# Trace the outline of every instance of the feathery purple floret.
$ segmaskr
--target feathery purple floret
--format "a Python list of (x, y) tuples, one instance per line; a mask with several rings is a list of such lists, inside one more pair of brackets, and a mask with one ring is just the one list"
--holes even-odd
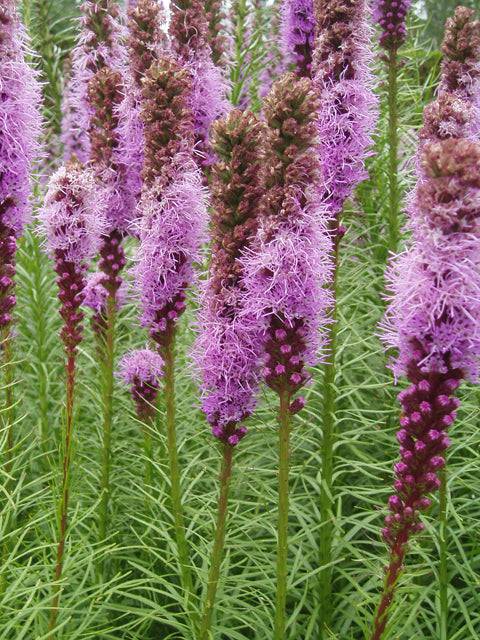
[(30, 215), (30, 208), (31, 177), (32, 163), (39, 151), (38, 142), (41, 127), (40, 104), (40, 91), (37, 74), (25, 61), (27, 50), (27, 39), (24, 28), (21, 24), (13, 1), (6, 0), (0, 9), (0, 84), (1, 88), (0, 115), (0, 163), (2, 168), (0, 175), (0, 217), (2, 226), (11, 229), (15, 236), (19, 236)]
[(373, 91), (373, 78), (370, 68), (372, 53), (369, 46), (371, 31), (367, 19), (367, 5), (365, 0), (323, 0), (316, 9), (318, 36), (314, 55), (313, 70), (314, 80), (320, 100), (318, 120), (319, 150), (324, 188), (322, 198), (333, 216), (337, 216), (341, 211), (345, 202), (352, 194), (356, 186), (366, 178), (365, 162), (372, 144), (372, 137), (377, 115), (377, 100)]
[(312, 59), (315, 40), (315, 27), (314, 4), (313, 0), (284, 0), (282, 8), (282, 34), (283, 46), (287, 56), (295, 66), (296, 74), (302, 77), (311, 77), (312, 67)]
[(170, 169), (170, 180), (167, 184), (160, 178), (143, 192), (139, 205), (141, 216), (138, 231), (140, 242), (137, 254), (137, 263), (134, 268), (135, 283), (140, 296), (142, 312), (142, 324), (150, 328), (151, 337), (160, 345), (164, 346), (170, 338), (179, 318), (185, 310), (186, 290), (193, 281), (194, 271), (193, 264), (201, 259), (201, 247), (206, 237), (206, 191), (202, 185), (202, 177), (195, 164), (189, 157), (180, 154), (173, 159)]
[(159, 354), (149, 349), (138, 349), (130, 352), (124, 355), (119, 364), (119, 376), (130, 388), (131, 394), (137, 408), (137, 413), (140, 419), (145, 419), (152, 418), (155, 414), (155, 401), (158, 394), (159, 386), (159, 381), (163, 374), (163, 360)]
[(246, 304), (241, 261), (256, 232), (259, 203), (263, 191), (261, 181), (264, 134), (264, 127), (252, 113), (235, 110), (214, 126), (214, 148), (220, 160), (212, 168), (211, 182), (212, 196), (212, 258), (209, 270), (209, 277), (202, 292), (200, 326), (195, 353), (196, 364), (202, 375), (202, 407), (212, 428), (213, 436), (234, 447), (246, 434), (246, 429), (241, 423), (253, 413), (260, 374), (261, 323), (254, 317), (244, 313)]
[(407, 36), (406, 23), (406, 17), (411, 6), (411, 0), (374, 0), (373, 11), (374, 20), (382, 27), (382, 32), (380, 36), (380, 42), (381, 46), (388, 50), (397, 50), (405, 41)]
[(88, 138), (91, 116), (91, 108), (88, 97), (88, 84), (97, 71), (107, 66), (122, 73), (126, 60), (126, 52), (123, 42), (124, 38), (123, 29), (119, 21), (119, 7), (113, 0), (85, 0), (82, 5), (81, 31), (79, 40), (71, 55), (71, 74), (65, 93), (63, 111), (65, 120), (62, 125), (62, 137), (66, 161), (75, 156), (82, 163), (87, 162), (90, 156), (90, 142)]
[[(245, 307), (245, 313), (262, 320), (265, 332), (264, 347), (266, 358), (263, 375), (267, 384), (276, 391), (288, 390), (290, 394), (296, 393), (307, 381), (309, 377), (306, 366), (318, 363), (321, 349), (326, 342), (327, 311), (331, 303), (331, 294), (325, 287), (331, 276), (331, 242), (326, 228), (327, 216), (318, 196), (319, 164), (317, 151), (316, 118), (318, 103), (311, 81), (306, 78), (298, 79), (291, 73), (275, 83), (265, 103), (265, 116), (270, 131), (267, 142), (266, 175), (266, 191), (261, 204), (260, 225), (255, 242), (244, 261), (245, 274), (244, 281), (248, 296)], [(292, 403), (291, 411), (296, 411), (304, 404), (301, 400)]]

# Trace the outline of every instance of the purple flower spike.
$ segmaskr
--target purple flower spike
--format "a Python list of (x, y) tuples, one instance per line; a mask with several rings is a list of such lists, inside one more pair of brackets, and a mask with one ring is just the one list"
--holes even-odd
[(406, 23), (406, 17), (411, 5), (411, 0), (375, 0), (374, 5), (374, 18), (378, 23), (382, 29), (380, 39), (380, 43), (382, 47), (388, 50), (397, 50), (405, 41), (407, 36)]
[(302, 77), (311, 77), (313, 52), (315, 40), (315, 22), (313, 0), (284, 0), (282, 8), (282, 31), (283, 47), (288, 56), (295, 65), (296, 74)]
[[(439, 471), (445, 464), (444, 452), (450, 443), (447, 433), (455, 419), (459, 401), (454, 395), (463, 379), (478, 382), (480, 354), (480, 257), (478, 249), (480, 238), (478, 215), (480, 203), (480, 143), (471, 137), (473, 115), (469, 95), (441, 90), (435, 103), (426, 109), (420, 148), (417, 159), (418, 181), (409, 203), (409, 228), (412, 237), (408, 249), (394, 258), (388, 272), (390, 301), (383, 324), (383, 336), (386, 346), (396, 348), (398, 355), (391, 365), (396, 377), (405, 376), (412, 385), (401, 396), (401, 461), (395, 465), (395, 495), (401, 502), (402, 508), (396, 511), (394, 519), (387, 515), (384, 537), (390, 548), (390, 560), (382, 599), (375, 618), (373, 640), (382, 638), (395, 588), (411, 536), (423, 529), (419, 512), (429, 507), (430, 501), (427, 495), (440, 487)], [(449, 64), (444, 64), (441, 86), (448, 86)]]
[(68, 357), (74, 357), (76, 349), (82, 338), (82, 326), (83, 314), (80, 309), (84, 299), (86, 280), (85, 275), (89, 262), (98, 251), (106, 225), (104, 206), (104, 200), (96, 185), (93, 175), (76, 163), (72, 163), (59, 169), (51, 178), (43, 209), (39, 215), (46, 234), (48, 248), (55, 262), (61, 307), (60, 312), (64, 321), (61, 334)]
[(262, 191), (260, 177), (262, 170), (264, 127), (252, 113), (235, 110), (214, 126), (214, 148), (220, 160), (213, 167), (211, 181), (213, 198), (212, 207), (212, 260), (209, 271), (209, 277), (203, 292), (200, 331), (195, 350), (195, 360), (203, 378), (202, 407), (212, 427), (213, 436), (235, 447), (247, 431), (241, 424), (254, 410), (259, 379), (260, 349), (261, 340), (258, 320), (247, 313), (241, 260), (257, 229), (257, 214)]
[(138, 229), (140, 241), (134, 275), (137, 289), (140, 293), (143, 325), (149, 327), (152, 339), (161, 347), (166, 346), (171, 338), (178, 320), (185, 310), (186, 290), (192, 282), (194, 275), (193, 264), (201, 260), (201, 246), (206, 237), (207, 210), (206, 205), (206, 191), (202, 185), (202, 177), (194, 162), (187, 156), (181, 154), (174, 158), (169, 169), (170, 179), (168, 185), (160, 178), (143, 192), (139, 205), (141, 216)]
[(324, 187), (322, 198), (327, 204), (332, 216), (338, 216), (347, 198), (351, 196), (356, 186), (366, 178), (365, 162), (372, 144), (372, 133), (377, 119), (377, 99), (373, 92), (373, 78), (370, 68), (372, 53), (369, 45), (372, 35), (367, 19), (367, 5), (365, 0), (325, 0), (320, 3), (316, 13), (318, 36), (313, 61), (314, 79), (320, 100), (318, 121), (319, 147)]
[(288, 74), (275, 84), (265, 103), (265, 115), (269, 130), (265, 163), (266, 191), (261, 203), (260, 224), (255, 242), (245, 258), (245, 286), (248, 292), (245, 312), (260, 319), (264, 325), (265, 381), (275, 391), (286, 390), (293, 394), (305, 385), (309, 378), (306, 367), (317, 363), (319, 351), (326, 341), (327, 310), (331, 302), (331, 296), (325, 286), (331, 275), (331, 242), (326, 229), (327, 212), (319, 207), (316, 187), (319, 177), (319, 163), (316, 148), (317, 141), (315, 121), (318, 105), (311, 81), (305, 78), (299, 80), (292, 74)]
[(11, 313), (16, 301), (14, 294), (14, 287), (16, 244), (30, 215), (30, 202), (32, 163), (39, 151), (38, 142), (41, 127), (40, 104), (40, 90), (36, 73), (25, 61), (27, 50), (27, 38), (15, 8), (15, 2), (6, 0), (0, 9), (0, 84), (1, 88), (0, 113), (0, 163), (1, 167), (0, 176), (0, 327), (8, 326), (11, 321)]
[(158, 394), (159, 386), (159, 381), (163, 374), (163, 360), (159, 354), (149, 349), (142, 349), (133, 351), (123, 356), (119, 364), (119, 376), (130, 388), (131, 394), (136, 406), (138, 417), (144, 421), (153, 418), (156, 412), (154, 405)]
[(212, 58), (215, 65), (221, 66), (225, 59), (227, 46), (226, 37), (223, 32), (224, 30), (224, 23), (226, 19), (222, 0), (205, 0), (205, 10), (208, 23), (208, 39), (212, 53)]

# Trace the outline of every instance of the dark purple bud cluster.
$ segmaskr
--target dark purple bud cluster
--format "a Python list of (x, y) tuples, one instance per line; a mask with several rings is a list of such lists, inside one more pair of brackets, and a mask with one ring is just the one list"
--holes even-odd
[(155, 319), (151, 326), (150, 333), (151, 338), (162, 348), (166, 347), (170, 342), (174, 333), (177, 322), (186, 309), (186, 295), (185, 291), (188, 287), (188, 283), (184, 283), (184, 290), (179, 292), (176, 296), (158, 310), (156, 313)]
[(71, 358), (75, 356), (78, 344), (82, 341), (83, 327), (82, 322), (85, 314), (80, 310), (84, 297), (84, 291), (86, 283), (85, 275), (86, 269), (84, 266), (66, 259), (64, 250), (56, 250), (55, 255), (55, 271), (57, 274), (57, 284), (59, 289), (58, 297), (61, 303), (60, 314), (64, 322), (60, 335), (64, 343), (67, 356)]
[(237, 420), (229, 422), (223, 425), (219, 424), (219, 416), (214, 414), (208, 418), (212, 428), (212, 435), (226, 444), (233, 446), (235, 446), (244, 438), (248, 431), (246, 427), (241, 425), (241, 422), (249, 417), (251, 413), (245, 413), (242, 417), (240, 421)]
[(16, 298), (14, 294), (15, 260), (17, 245), (15, 233), (13, 229), (2, 221), (6, 212), (13, 203), (13, 199), (7, 197), (0, 204), (0, 328), (6, 327), (10, 324), (12, 319), (11, 312), (16, 302)]
[[(306, 338), (308, 334), (302, 319), (293, 320), (291, 324), (286, 322), (274, 316), (270, 323), (268, 339), (266, 343), (266, 350), (267, 358), (264, 373), (265, 382), (269, 387), (278, 392), (286, 390), (291, 394), (295, 393), (308, 382), (309, 376), (305, 368), (303, 356), (306, 350)], [(292, 402), (291, 412), (296, 413), (302, 409), (305, 403), (304, 399), (300, 397)]]
[(406, 24), (406, 16), (411, 5), (411, 0), (377, 0), (375, 8), (375, 17), (383, 31), (380, 37), (380, 45), (386, 49), (395, 50), (405, 41), (407, 35)]
[(444, 453), (450, 443), (447, 433), (456, 418), (456, 411), (461, 402), (453, 395), (460, 384), (463, 375), (460, 369), (450, 369), (443, 373), (436, 372), (426, 373), (420, 370), (419, 363), (422, 359), (423, 352), (419, 358), (412, 361), (409, 368), (409, 379), (413, 384), (399, 394), (398, 398), (402, 405), (401, 428), (396, 434), (400, 445), (401, 460), (394, 465), (396, 477), (394, 485), (395, 493), (389, 499), (390, 512), (385, 519), (385, 527), (382, 532), (384, 538), (392, 549), (405, 545), (411, 534), (422, 530), (423, 526), (419, 519), (420, 512), (429, 508), (431, 503), (427, 495), (440, 487), (438, 472), (445, 464)]
[(157, 380), (142, 381), (139, 377), (135, 377), (131, 386), (130, 391), (136, 407), (138, 417), (143, 420), (147, 421), (156, 415), (155, 404), (159, 388), (159, 384)]
[(114, 230), (109, 234), (103, 237), (103, 242), (100, 251), (100, 259), (99, 266), (101, 270), (105, 275), (103, 283), (109, 294), (115, 297), (122, 283), (122, 279), (119, 275), (126, 263), (126, 259), (122, 245), (122, 235), (118, 230)]

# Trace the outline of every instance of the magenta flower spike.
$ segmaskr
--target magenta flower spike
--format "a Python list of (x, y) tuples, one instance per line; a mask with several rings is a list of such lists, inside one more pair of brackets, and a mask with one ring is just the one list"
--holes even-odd
[(141, 420), (146, 421), (152, 419), (155, 415), (155, 403), (159, 389), (159, 381), (163, 374), (163, 360), (159, 354), (149, 349), (140, 349), (128, 353), (124, 355), (119, 364), (119, 377), (129, 386), (131, 394), (137, 410), (137, 415)]
[(365, 0), (326, 0), (318, 2), (316, 9), (317, 31), (318, 35), (314, 54), (313, 69), (314, 80), (319, 96), (318, 136), (324, 192), (322, 196), (332, 215), (338, 218), (345, 202), (352, 194), (356, 186), (366, 178), (365, 162), (372, 144), (372, 137), (377, 115), (377, 100), (373, 92), (373, 78), (371, 70), (372, 54), (369, 44), (371, 37), (371, 30), (368, 24), (367, 4)]
[(85, 164), (90, 158), (90, 143), (88, 133), (90, 127), (91, 109), (87, 94), (89, 82), (96, 72), (106, 66), (118, 71), (123, 71), (126, 60), (126, 52), (123, 42), (123, 31), (119, 19), (119, 6), (112, 0), (85, 0), (81, 6), (82, 12), (80, 39), (71, 54), (71, 74), (65, 94), (63, 107), (64, 119), (62, 126), (62, 137), (65, 159), (76, 158)]
[(215, 120), (225, 115), (229, 107), (226, 98), (226, 86), (219, 68), (213, 63), (212, 52), (209, 42), (209, 27), (204, 5), (200, 0), (179, 0), (172, 5), (172, 12), (170, 26), (170, 33), (173, 49), (181, 61), (189, 70), (192, 79), (189, 106), (193, 114), (197, 163), (203, 168), (208, 168), (215, 160), (211, 150), (210, 137), (210, 129)]
[[(394, 258), (388, 272), (389, 304), (383, 323), (383, 337), (387, 347), (396, 349), (398, 354), (391, 364), (396, 378), (406, 377), (411, 385), (398, 396), (402, 409), (397, 437), (400, 445), (400, 459), (395, 465), (394, 492), (389, 500), (389, 510), (382, 533), (391, 553), (381, 600), (375, 619), (372, 640), (383, 638), (395, 589), (412, 536), (424, 528), (419, 515), (431, 505), (429, 494), (441, 487), (439, 472), (445, 464), (445, 453), (450, 443), (448, 431), (454, 422), (460, 402), (454, 395), (462, 380), (478, 381), (480, 350), (480, 327), (478, 320), (480, 309), (480, 267), (478, 214), (480, 199), (480, 143), (471, 137), (474, 112), (468, 99), (463, 101), (454, 93), (441, 91), (436, 101), (425, 110), (425, 121), (417, 163), (418, 181), (409, 203), (409, 229), (413, 237), (406, 250)], [(443, 67), (445, 73), (449, 73), (448, 61)], [(440, 85), (445, 86), (445, 76)]]
[(213, 436), (234, 447), (245, 436), (246, 428), (241, 424), (254, 410), (260, 375), (259, 367), (261, 334), (258, 320), (247, 313), (243, 275), (242, 260), (256, 233), (258, 208), (262, 193), (260, 177), (262, 170), (264, 127), (252, 113), (234, 110), (214, 126), (214, 149), (219, 159), (212, 169), (211, 181), (212, 197), (212, 211), (211, 234), (213, 243), (209, 277), (202, 294), (202, 307), (199, 333), (195, 353), (197, 366), (203, 377), (203, 394), (202, 407), (212, 428)]
[(301, 77), (311, 77), (312, 71), (312, 60), (316, 34), (314, 8), (314, 0), (284, 0), (282, 7), (282, 33), (283, 47), (286, 53), (286, 57), (294, 64), (296, 74)]
[(407, 36), (406, 23), (406, 17), (411, 6), (411, 0), (374, 0), (373, 13), (375, 21), (379, 24), (382, 30), (380, 37), (380, 45), (387, 50), (397, 50), (405, 41)]
[(2, 94), (0, 104), (0, 162), (1, 166), (0, 177), (0, 329), (8, 331), (12, 318), (12, 311), (16, 301), (14, 293), (15, 260), (17, 247), (17, 241), (30, 217), (31, 211), (30, 203), (32, 166), (34, 159), (39, 153), (38, 143), (41, 126), (40, 103), (40, 90), (36, 72), (27, 63), (25, 59), (28, 44), (25, 30), (21, 24), (13, 1), (6, 0), (0, 9), (0, 84)]

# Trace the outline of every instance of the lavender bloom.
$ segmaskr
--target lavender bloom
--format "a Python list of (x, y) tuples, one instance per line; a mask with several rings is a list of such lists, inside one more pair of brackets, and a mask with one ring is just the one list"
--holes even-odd
[(478, 137), (480, 133), (480, 22), (474, 19), (475, 15), (473, 10), (463, 7), (456, 7), (454, 17), (447, 19), (442, 50), (444, 56), (442, 66), (442, 77), (439, 89), (439, 94), (450, 93), (463, 100), (475, 111), (472, 117), (472, 133)]
[(91, 109), (87, 95), (89, 82), (96, 72), (106, 66), (119, 71), (124, 69), (126, 58), (126, 51), (122, 43), (123, 35), (119, 20), (119, 7), (113, 0), (85, 0), (82, 5), (83, 18), (81, 24), (81, 33), (79, 41), (71, 55), (71, 76), (65, 94), (63, 107), (64, 119), (62, 126), (62, 137), (66, 161), (75, 156), (82, 163), (87, 162), (90, 156), (90, 143), (88, 137), (91, 115)]
[(212, 428), (213, 435), (231, 446), (235, 446), (246, 433), (246, 428), (241, 424), (254, 410), (259, 379), (259, 347), (261, 340), (258, 323), (255, 318), (245, 314), (245, 290), (242, 282), (243, 272), (241, 260), (256, 233), (258, 208), (262, 192), (260, 177), (262, 170), (264, 127), (253, 114), (234, 110), (223, 120), (217, 122), (214, 128), (214, 148), (220, 160), (213, 166), (211, 180), (212, 196), (212, 259), (209, 270), (209, 278), (203, 290), (200, 329), (195, 351), (196, 364), (203, 377), (203, 392), (202, 407)]
[[(246, 312), (263, 321), (265, 334), (264, 345), (266, 360), (263, 375), (268, 386), (277, 391), (285, 389), (294, 394), (309, 380), (306, 366), (317, 364), (319, 351), (326, 343), (327, 310), (331, 303), (331, 293), (324, 287), (331, 275), (331, 243), (326, 228), (326, 213), (318, 204), (319, 200), (316, 186), (319, 180), (319, 167), (315, 118), (319, 106), (310, 79), (298, 79), (289, 73), (275, 84), (265, 103), (265, 115), (269, 129), (266, 161), (266, 193), (262, 200), (259, 230), (254, 244), (244, 260), (245, 275), (244, 281), (248, 296), (245, 305)], [(294, 403), (290, 410), (295, 411), (303, 405), (302, 401)]]
[(295, 66), (296, 73), (301, 77), (311, 77), (312, 67), (312, 61), (315, 38), (315, 26), (314, 5), (313, 0), (284, 0), (282, 8), (282, 34), (283, 46), (287, 56)]
[(333, 216), (338, 216), (347, 198), (351, 196), (355, 187), (366, 178), (365, 161), (372, 142), (371, 136), (375, 125), (377, 112), (377, 100), (372, 90), (373, 78), (369, 67), (372, 56), (369, 46), (371, 35), (367, 20), (367, 6), (365, 0), (326, 0), (319, 3), (316, 13), (318, 36), (314, 57), (314, 79), (320, 99), (318, 123), (319, 149), (324, 187), (323, 199)]
[(155, 416), (155, 409), (154, 405), (158, 394), (159, 386), (159, 380), (163, 374), (163, 360), (159, 354), (149, 349), (134, 350), (124, 356), (119, 363), (119, 375), (124, 382), (130, 387), (131, 394), (137, 409), (137, 414), (139, 418), (145, 421), (151, 419)]
[(411, 0), (375, 0), (374, 5), (374, 18), (382, 28), (382, 32), (380, 38), (380, 45), (387, 50), (396, 50), (405, 42), (407, 34), (406, 27), (406, 17), (411, 5)]
[(142, 195), (139, 205), (141, 216), (138, 231), (140, 242), (137, 254), (137, 263), (134, 269), (135, 284), (140, 294), (143, 326), (149, 327), (152, 339), (161, 347), (166, 346), (173, 335), (177, 322), (185, 309), (186, 290), (193, 280), (194, 273), (193, 264), (201, 259), (201, 246), (206, 236), (206, 192), (202, 185), (202, 177), (192, 159), (181, 155), (175, 157), (170, 168), (170, 179), (167, 184), (161, 179), (156, 180)]
[(40, 105), (40, 92), (37, 75), (25, 61), (27, 41), (25, 32), (20, 22), (13, 1), (6, 1), (0, 9), (0, 84), (2, 94), (0, 104), (0, 120), (2, 124), (0, 134), (0, 327), (8, 326), (11, 321), (11, 312), (16, 300), (14, 293), (15, 258), (18, 238), (21, 234), (30, 214), (31, 173), (33, 160), (38, 153), (38, 140), (41, 126)]
[(214, 160), (211, 150), (210, 139), (210, 129), (213, 122), (224, 115), (228, 109), (228, 103), (226, 99), (226, 87), (220, 71), (213, 63), (211, 50), (208, 41), (208, 23), (203, 4), (200, 0), (183, 0), (175, 3), (172, 7), (172, 12), (170, 28), (173, 49), (191, 73), (192, 81), (192, 90), (190, 96), (189, 105), (194, 117), (194, 126), (196, 146), (199, 167), (209, 167)]
[(86, 282), (85, 276), (89, 260), (94, 257), (99, 248), (106, 224), (104, 205), (104, 199), (99, 191), (92, 174), (74, 162), (60, 168), (51, 178), (43, 209), (39, 215), (46, 234), (48, 248), (55, 262), (55, 270), (58, 276), (59, 296), (61, 303), (61, 314), (65, 324), (61, 333), (68, 357), (73, 357), (82, 338), (82, 327), (83, 313), (79, 310), (83, 302)]
[(165, 17), (162, 5), (155, 0), (140, 0), (128, 13), (128, 34), (127, 45), (129, 62), (126, 83), (126, 94), (119, 108), (119, 126), (120, 154), (125, 165), (128, 169), (126, 177), (127, 182), (126, 187), (137, 203), (141, 191), (144, 154), (144, 137), (143, 124), (141, 119), (142, 85), (143, 78), (150, 67), (167, 50), (167, 37), (162, 27), (165, 22)]

